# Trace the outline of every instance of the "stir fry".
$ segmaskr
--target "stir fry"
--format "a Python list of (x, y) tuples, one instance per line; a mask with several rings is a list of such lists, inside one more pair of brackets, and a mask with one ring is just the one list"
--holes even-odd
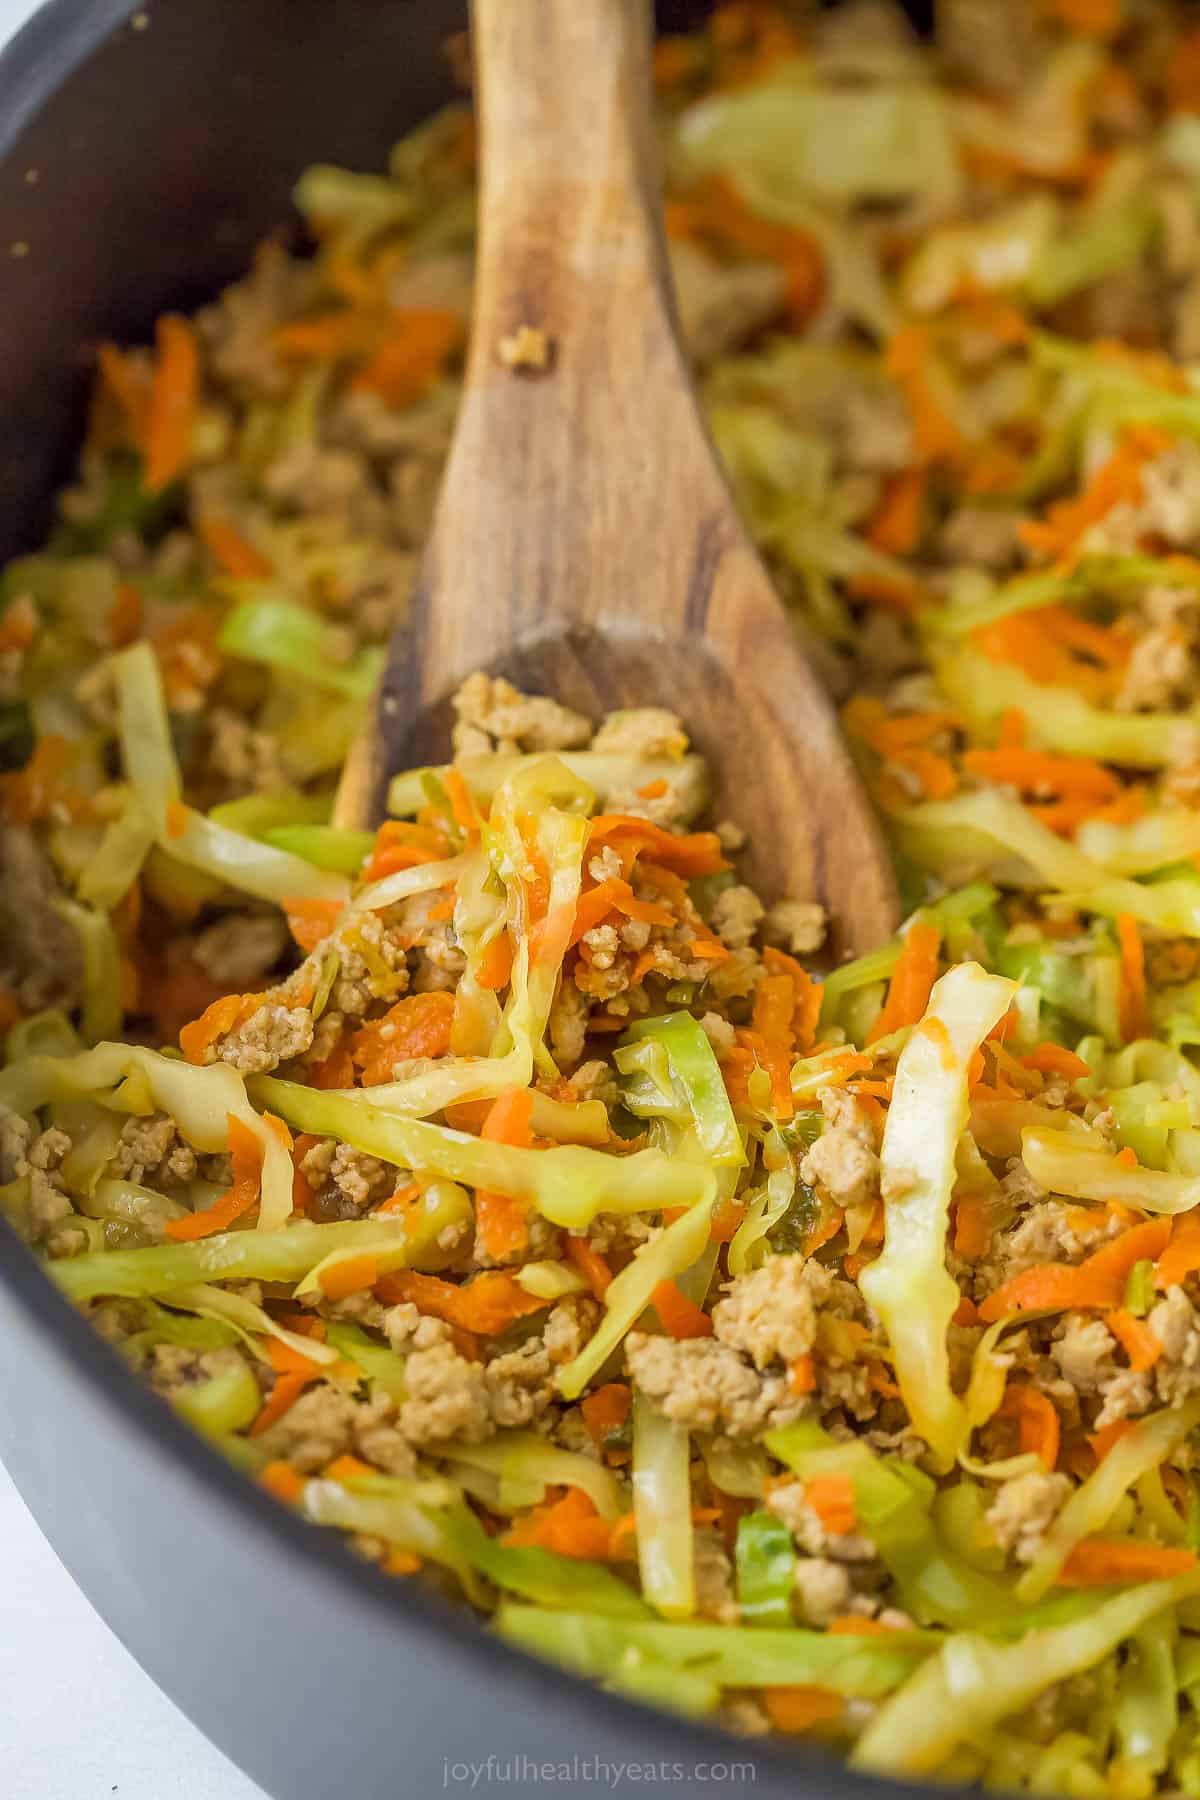
[[(0, 577), (1, 1209), (63, 1291), (172, 1409), (278, 1498), (379, 1566), (484, 1613), (502, 1637), (620, 1691), (746, 1732), (800, 1734), (873, 1771), (1124, 1800), (1200, 1787), (1200, 29), (1166, 0), (946, 0), (931, 45), (884, 3), (811, 14), (740, 0), (656, 53), (672, 264), (703, 405), (744, 515), (820, 663), (893, 846), (908, 917), (893, 943), (839, 964), (811, 899), (759, 895), (738, 875), (743, 832), (708, 812), (708, 776), (680, 718), (654, 707), (592, 719), (479, 672), (459, 691), (446, 763), (400, 774), (377, 833), (334, 827), (331, 796), (408, 595), (454, 421), (471, 293), (475, 150), (470, 104), (451, 105), (399, 144), (384, 175), (311, 168), (296, 190), (312, 248), (265, 244), (249, 275), (196, 317), (162, 317), (152, 347), (99, 346), (88, 437), (50, 542)], [(554, 378), (538, 320), (509, 378)]]

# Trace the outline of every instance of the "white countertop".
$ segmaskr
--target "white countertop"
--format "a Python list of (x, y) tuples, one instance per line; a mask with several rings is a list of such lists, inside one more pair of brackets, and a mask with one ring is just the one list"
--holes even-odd
[[(0, 1743), (2, 1747), (4, 1800), (266, 1800), (260, 1789), (237, 1771), (162, 1695), (85, 1601), (48, 1546), (6, 1474), (0, 1466), (0, 1667)], [(36, 10), (34, 0), (0, 0), (0, 45)]]

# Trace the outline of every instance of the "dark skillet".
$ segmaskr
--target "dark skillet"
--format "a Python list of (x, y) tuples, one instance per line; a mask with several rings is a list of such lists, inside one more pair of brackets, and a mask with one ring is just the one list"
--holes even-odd
[[(235, 1474), (141, 1386), (54, 1289), (0, 1221), (0, 1454), (61, 1560), (130, 1651), (196, 1724), (278, 1800), (384, 1800), (446, 1791), (688, 1793), (714, 1783), (774, 1800), (808, 1795), (850, 1800), (900, 1792), (797, 1749), (749, 1743), (612, 1698), (511, 1650), (403, 1583), (384, 1580)], [(392, 142), (452, 92), (441, 44), (464, 20), (453, 0), (150, 0), (148, 29), (133, 28), (134, 0), (51, 0), (0, 60), (0, 560), (33, 546), (48, 519), (51, 490), (71, 465), (86, 380), (82, 348), (105, 336), (143, 336), (162, 309), (195, 305), (238, 273), (258, 240), (287, 219), (290, 185), (311, 160), (380, 167)], [(663, 24), (678, 28), (704, 9), (682, 0), (659, 7)], [(586, 4), (586, 0), (513, 0), (513, 4)]]

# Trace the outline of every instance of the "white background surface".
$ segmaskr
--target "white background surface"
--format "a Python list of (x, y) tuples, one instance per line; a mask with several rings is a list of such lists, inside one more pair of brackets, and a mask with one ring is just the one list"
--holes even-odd
[[(266, 1800), (259, 1788), (244, 1777), (185, 1720), (133, 1661), (78, 1592), (41, 1535), (0, 1466), (0, 1792), (5, 1800)], [(35, 9), (34, 0), (0, 0), (0, 43), (5, 42)]]

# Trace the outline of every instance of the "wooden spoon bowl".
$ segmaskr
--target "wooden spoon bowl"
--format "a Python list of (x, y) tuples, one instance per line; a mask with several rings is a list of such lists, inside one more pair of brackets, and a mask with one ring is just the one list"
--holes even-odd
[[(363, 826), (380, 819), (391, 773), (448, 756), (451, 694), (477, 668), (594, 716), (617, 708), (656, 705), (678, 712), (714, 773), (715, 817), (735, 819), (749, 834), (745, 873), (766, 897), (819, 898), (833, 914), (838, 951), (869, 949), (896, 928), (897, 908), (890, 860), (821, 686), (738, 516), (699, 415), (678, 333), (661, 219), (661, 193), (651, 104), (649, 0), (474, 0), (473, 22), (482, 152), (479, 244), (471, 343), (461, 412), (431, 535), (408, 614), (394, 636), (372, 726), (349, 762), (339, 798), (338, 822)], [(541, 335), (546, 367), (513, 364), (523, 327)]]

